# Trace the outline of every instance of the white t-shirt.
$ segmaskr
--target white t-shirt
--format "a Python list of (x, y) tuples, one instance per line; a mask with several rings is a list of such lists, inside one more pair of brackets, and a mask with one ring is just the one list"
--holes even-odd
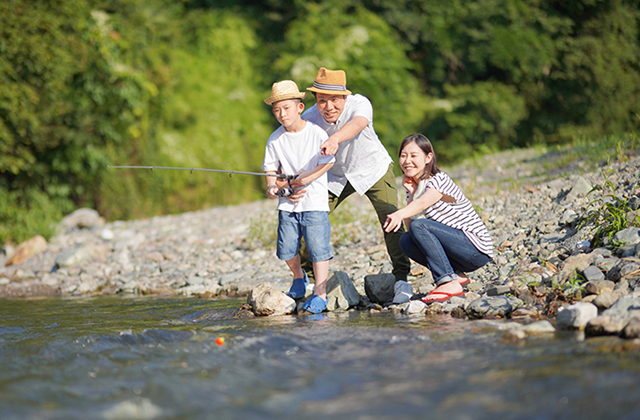
[(493, 245), (488, 230), (473, 207), (469, 199), (464, 195), (460, 189), (447, 174), (442, 171), (430, 177), (420, 181), (414, 194), (414, 200), (423, 195), (429, 188), (433, 188), (442, 194), (452, 197), (455, 201), (451, 202), (440, 200), (422, 212), (412, 217), (412, 219), (428, 218), (436, 221), (453, 228), (461, 230), (479, 251), (493, 258)]
[(328, 176), (329, 190), (338, 197), (348, 181), (359, 195), (363, 195), (379, 180), (385, 175), (393, 161), (379, 139), (373, 127), (373, 110), (370, 101), (362, 95), (356, 94), (346, 96), (345, 106), (342, 113), (336, 123), (327, 123), (315, 105), (302, 114), (302, 118), (320, 126), (330, 136), (336, 132), (355, 117), (360, 116), (364, 117), (370, 122), (360, 133), (351, 139), (341, 143), (336, 154), (336, 163), (329, 171)]
[[(265, 171), (279, 171), (288, 175), (293, 175), (312, 170), (319, 165), (335, 161), (334, 156), (322, 156), (320, 147), (328, 137), (325, 131), (313, 123), (307, 122), (301, 131), (294, 133), (289, 132), (282, 126), (272, 133), (267, 142), (264, 160), (261, 168)], [(328, 198), (327, 175), (326, 172), (304, 188), (308, 191), (299, 202), (295, 203), (283, 197), (279, 198), (278, 210), (293, 212), (316, 211), (329, 211)]]

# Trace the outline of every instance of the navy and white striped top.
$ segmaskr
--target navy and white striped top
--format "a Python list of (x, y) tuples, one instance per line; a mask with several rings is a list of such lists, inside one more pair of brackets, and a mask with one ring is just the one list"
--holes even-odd
[(428, 188), (433, 188), (444, 195), (452, 197), (455, 201), (451, 202), (440, 200), (419, 214), (412, 217), (412, 219), (428, 218), (454, 228), (462, 231), (479, 251), (493, 258), (493, 247), (491, 238), (486, 227), (473, 207), (469, 199), (464, 195), (460, 189), (445, 172), (440, 172), (435, 175), (420, 181), (414, 195), (414, 200), (418, 198), (425, 193)]

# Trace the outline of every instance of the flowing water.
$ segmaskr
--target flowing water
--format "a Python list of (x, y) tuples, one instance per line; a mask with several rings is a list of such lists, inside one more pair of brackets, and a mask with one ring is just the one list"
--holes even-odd
[[(285, 419), (292, 418), (352, 419), (640, 419), (640, 344), (611, 337), (584, 339), (574, 333), (544, 335), (515, 343), (502, 340), (499, 332), (480, 327), (480, 323), (444, 317), (408, 317), (386, 313), (350, 312), (311, 316), (287, 316), (247, 319), (232, 318), (241, 301), (219, 300), (102, 297), (77, 299), (0, 300), (0, 419)], [(215, 341), (221, 337), (226, 341), (220, 346)]]

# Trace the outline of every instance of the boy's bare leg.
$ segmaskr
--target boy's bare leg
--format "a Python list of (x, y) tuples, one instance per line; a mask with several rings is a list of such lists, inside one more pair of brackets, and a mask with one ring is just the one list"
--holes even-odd
[[(293, 274), (295, 279), (304, 277), (304, 273), (302, 268), (301, 263), (300, 255), (299, 254), (289, 260), (286, 260), (286, 262)], [(314, 268), (315, 270), (315, 265)]]
[(316, 262), (313, 263), (313, 268), (315, 279), (315, 283), (314, 294), (319, 296), (326, 301), (327, 300), (326, 289), (326, 285), (328, 277), (329, 267), (329, 259), (324, 261)]

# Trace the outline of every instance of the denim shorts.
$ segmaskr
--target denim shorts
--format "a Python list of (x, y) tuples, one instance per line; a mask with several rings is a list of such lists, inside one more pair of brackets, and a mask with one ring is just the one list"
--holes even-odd
[(330, 241), (330, 234), (331, 228), (327, 211), (311, 211), (298, 213), (294, 213), (285, 211), (279, 211), (279, 218), (277, 248), (277, 257), (285, 261), (289, 260), (297, 255), (301, 246), (301, 238), (304, 238), (309, 254), (310, 262), (316, 262), (325, 261), (333, 258)]

